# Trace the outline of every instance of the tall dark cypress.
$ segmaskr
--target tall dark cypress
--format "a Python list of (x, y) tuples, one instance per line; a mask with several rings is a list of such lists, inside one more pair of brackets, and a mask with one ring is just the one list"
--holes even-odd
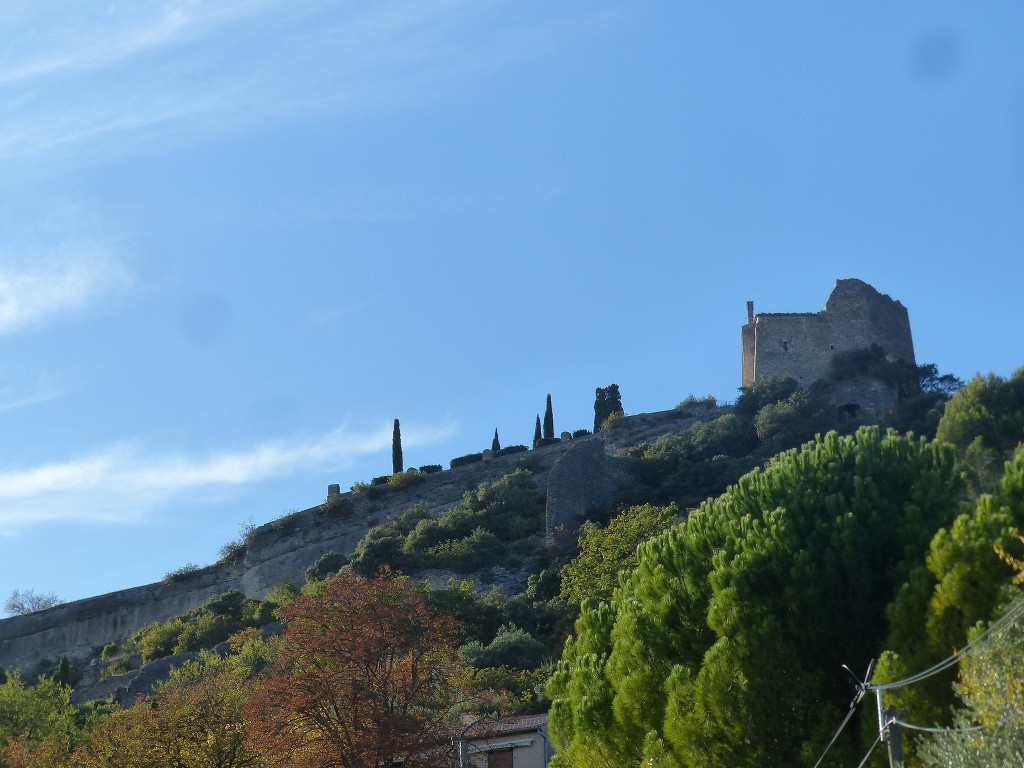
[(614, 383), (605, 388), (597, 387), (595, 394), (595, 403), (594, 407), (595, 413), (594, 432), (600, 430), (604, 422), (612, 413), (623, 412), (620, 393), (618, 385)]
[(536, 448), (540, 444), (542, 435), (541, 428), (541, 422), (539, 413), (536, 418), (534, 435), (533, 442), (533, 447)]
[(399, 419), (394, 419), (393, 436), (392, 454), (393, 464), (393, 473), (396, 474), (403, 472), (404, 468)]
[(491, 447), (492, 452), (496, 452), (500, 450), (500, 444), (499, 440), (498, 431), (496, 427), (494, 434)]
[(543, 425), (543, 437), (546, 439), (554, 439), (554, 427), (551, 395), (547, 394), (546, 407)]

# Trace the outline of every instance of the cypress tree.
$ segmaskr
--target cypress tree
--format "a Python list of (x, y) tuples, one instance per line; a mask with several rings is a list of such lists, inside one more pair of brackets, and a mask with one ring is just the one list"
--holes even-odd
[(539, 413), (536, 418), (534, 434), (533, 441), (533, 447), (536, 448), (540, 444), (542, 436), (541, 426), (541, 422)]
[(499, 440), (498, 431), (496, 427), (494, 434), (491, 447), (492, 452), (496, 452), (500, 450), (500, 444)]
[(605, 388), (597, 387), (595, 394), (595, 402), (594, 406), (595, 414), (594, 431), (596, 432), (600, 430), (605, 420), (613, 413), (620, 412), (624, 412), (621, 401), (621, 397), (618, 385), (614, 383)]
[(403, 456), (401, 442), (401, 434), (400, 430), (399, 419), (394, 419), (393, 436), (392, 454), (393, 464), (393, 474), (402, 473), (404, 469)]
[(546, 407), (543, 425), (543, 437), (546, 439), (554, 439), (554, 427), (551, 395), (547, 394)]

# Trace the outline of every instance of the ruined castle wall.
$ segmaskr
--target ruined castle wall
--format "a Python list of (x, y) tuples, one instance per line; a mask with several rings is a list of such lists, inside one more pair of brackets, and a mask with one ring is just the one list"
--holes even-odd
[(755, 355), (755, 332), (752, 319), (748, 324), (743, 326), (741, 330), (742, 362), (741, 387), (749, 387), (753, 385), (755, 380), (755, 369), (754, 365)]
[(546, 501), (546, 528), (549, 541), (553, 540), (553, 533), (560, 525), (567, 531), (573, 531), (583, 523), (590, 508), (607, 503), (625, 481), (628, 473), (628, 460), (607, 455), (605, 442), (598, 435), (578, 441), (556, 461), (549, 474)]
[[(743, 386), (749, 386), (769, 375), (792, 376), (804, 387), (828, 375), (833, 354), (879, 345), (892, 357), (915, 363), (908, 313), (904, 306), (858, 279), (838, 280), (823, 310), (817, 313), (757, 314), (743, 329)], [(753, 354), (749, 349), (752, 335)]]
[(833, 341), (830, 325), (822, 313), (812, 314), (760, 314), (755, 319), (755, 381), (773, 375), (794, 377), (802, 386), (806, 386), (827, 375)]

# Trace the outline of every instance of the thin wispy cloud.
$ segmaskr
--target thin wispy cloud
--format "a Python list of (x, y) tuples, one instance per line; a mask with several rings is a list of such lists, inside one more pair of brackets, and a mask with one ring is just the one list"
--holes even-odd
[[(71, 10), (32, 3), (16, 4), (17, 11), (0, 11), (0, 32), (9, 43), (0, 54), (0, 161), (10, 161), (88, 143), (94, 157), (138, 147), (159, 147), (310, 109), (371, 109), (446, 87), (457, 93), (463, 80), (549, 45), (559, 25), (549, 19), (518, 36), (481, 27), (477, 22), (490, 3), (465, 0), (312, 2), (294, 3), (284, 0), (243, 0), (207, 3), (196, 0), (166, 0), (158, 3), (71, 3)], [(96, 148), (108, 136), (117, 142)]]
[(16, 410), (52, 401), (61, 397), (63, 392), (49, 386), (45, 386), (35, 391), (27, 393), (18, 392), (8, 388), (0, 390), (0, 412)]
[(69, 242), (34, 252), (0, 253), (0, 335), (11, 333), (53, 317), (86, 308), (100, 300), (129, 289), (133, 282), (130, 272), (110, 248), (96, 242)]
[[(87, 523), (114, 523), (140, 520), (172, 502), (199, 501), (204, 495), (227, 488), (246, 486), (304, 471), (346, 466), (360, 457), (384, 451), (391, 446), (392, 424), (383, 424), (378, 428), (360, 432), (343, 426), (321, 435), (299, 439), (277, 439), (239, 450), (214, 453), (203, 457), (153, 454), (137, 443), (122, 443), (81, 457), (34, 467), (0, 471), (0, 533), (57, 520), (70, 520)], [(455, 432), (454, 423), (436, 426), (403, 428), (403, 446), (410, 447), (429, 445), (448, 438)]]

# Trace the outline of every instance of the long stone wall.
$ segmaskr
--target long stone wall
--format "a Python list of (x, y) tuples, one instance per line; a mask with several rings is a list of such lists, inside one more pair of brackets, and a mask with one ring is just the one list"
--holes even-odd
[(136, 587), (68, 603), (36, 613), (0, 620), (0, 669), (21, 669), (29, 673), (41, 664), (54, 662), (62, 653), (79, 662), (96, 657), (107, 642), (120, 641), (151, 622), (168, 620), (203, 605), (209, 598), (235, 588), (252, 598), (262, 599), (271, 588), (286, 582), (303, 583), (305, 570), (329, 550), (350, 555), (369, 528), (417, 503), (426, 503), (435, 517), (461, 502), (465, 493), (514, 471), (525, 459), (541, 492), (546, 494), (546, 513), (549, 530), (562, 524), (569, 532), (577, 528), (593, 505), (607, 503), (629, 477), (629, 460), (615, 456), (619, 448), (688, 426), (698, 419), (713, 418), (716, 410), (700, 408), (700, 413), (670, 411), (626, 417), (615, 430), (484, 461), (428, 475), (404, 491), (381, 485), (359, 494), (341, 494), (342, 511), (325, 512), (317, 506), (257, 527), (248, 537), (244, 556), (237, 562), (217, 564), (177, 579)]
[(141, 586), (71, 602), (31, 614), (0, 620), (0, 669), (32, 670), (39, 664), (56, 660), (62, 653), (79, 662), (94, 657), (109, 642), (122, 640), (151, 622), (168, 620), (203, 605), (209, 598), (235, 588), (252, 598), (261, 599), (276, 585), (289, 582), (303, 583), (305, 570), (329, 550), (348, 555), (371, 527), (419, 502), (427, 503), (435, 517), (461, 501), (465, 492), (476, 488), (481, 482), (492, 482), (515, 469), (523, 457), (529, 456), (536, 469), (535, 478), (544, 491), (548, 470), (571, 444), (561, 443), (526, 453), (513, 454), (425, 476), (419, 483), (403, 492), (384, 485), (360, 494), (342, 494), (349, 508), (341, 514), (325, 514), (316, 506), (256, 528), (250, 535), (244, 556), (239, 562), (214, 565), (175, 580)]

